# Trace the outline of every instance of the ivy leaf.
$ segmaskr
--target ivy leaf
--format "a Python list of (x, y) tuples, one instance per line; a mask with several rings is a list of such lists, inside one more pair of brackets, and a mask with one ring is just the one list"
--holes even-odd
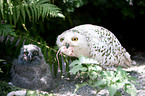
[(76, 60), (72, 62), (69, 66), (71, 67), (77, 65), (75, 64), (81, 65), (81, 64), (80, 60)]
[(123, 87), (125, 84), (125, 82), (120, 82), (122, 83), (118, 83), (116, 84), (117, 88), (118, 89), (123, 88)]
[(109, 95), (111, 96), (115, 96), (114, 95), (117, 91), (117, 85), (115, 84), (111, 84), (111, 85), (107, 87), (108, 91), (109, 91)]
[(108, 81), (106, 79), (102, 79), (100, 80), (95, 83), (94, 84), (95, 87), (98, 87), (102, 85), (106, 85), (106, 81)]
[(96, 80), (94, 79), (98, 78), (99, 73), (98, 75), (98, 73), (93, 71), (91, 74), (90, 78), (93, 80)]
[(81, 69), (84, 67), (81, 65), (77, 65), (73, 67), (69, 72), (75, 74)]
[(93, 66), (93, 70), (96, 71), (96, 70), (100, 72), (101, 70), (102, 72), (102, 67), (95, 65), (97, 66)]
[(130, 83), (128, 84), (126, 84), (126, 92), (132, 96), (136, 96), (136, 89), (134, 85)]

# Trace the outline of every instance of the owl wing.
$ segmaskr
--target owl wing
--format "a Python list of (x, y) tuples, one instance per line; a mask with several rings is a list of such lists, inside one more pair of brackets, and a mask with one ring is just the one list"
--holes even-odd
[(101, 64), (112, 65), (116, 65), (114, 64), (118, 65), (118, 64), (122, 66), (124, 66), (124, 64), (130, 66), (131, 61), (130, 56), (128, 52), (126, 52), (125, 48), (123, 48), (118, 40), (113, 33), (112, 33), (108, 30), (102, 27), (88, 24), (84, 25), (78, 26), (72, 29), (73, 31), (78, 30), (75, 32), (77, 32), (85, 36), (88, 42), (88, 43), (90, 50), (90, 57), (94, 58), (95, 59)]

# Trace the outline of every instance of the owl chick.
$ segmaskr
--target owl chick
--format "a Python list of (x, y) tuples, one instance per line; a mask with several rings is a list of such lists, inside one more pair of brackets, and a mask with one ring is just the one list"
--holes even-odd
[(17, 86), (23, 88), (25, 88), (35, 90), (51, 90), (53, 85), (53, 81), (49, 65), (47, 64), (46, 63), (43, 55), (40, 48), (39, 47), (35, 45), (30, 44), (28, 45), (24, 45), (21, 49), (21, 51), (19, 57), (13, 61), (13, 64), (11, 69), (12, 77), (12, 83)]
[(122, 46), (118, 40), (113, 33), (112, 33), (108, 30), (102, 27), (89, 24), (87, 24), (83, 25), (77, 26), (71, 29), (64, 32), (60, 35), (57, 38), (56, 43), (57, 45), (60, 49), (60, 51), (69, 56), (78, 57), (81, 55), (85, 56), (86, 57), (94, 59), (102, 65), (109, 66), (120, 66), (125, 67), (130, 66), (132, 61), (130, 57), (130, 55), (126, 50), (126, 49), (122, 47)]

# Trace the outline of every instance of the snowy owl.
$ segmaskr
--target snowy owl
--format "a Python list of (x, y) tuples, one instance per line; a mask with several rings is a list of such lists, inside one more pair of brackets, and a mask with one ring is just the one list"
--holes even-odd
[(35, 90), (51, 90), (53, 85), (53, 81), (49, 65), (47, 64), (46, 63), (43, 54), (42, 55), (41, 50), (38, 46), (30, 44), (28, 45), (24, 45), (21, 49), (21, 51), (19, 57), (13, 61), (13, 64), (11, 69), (12, 77), (12, 83), (17, 86), (20, 87)]
[(87, 24), (83, 25), (77, 26), (71, 29), (64, 32), (60, 35), (57, 38), (56, 43), (58, 47), (59, 47), (61, 52), (69, 56), (80, 57), (78, 56), (82, 55), (86, 57), (94, 59), (101, 64), (107, 66), (120, 66), (124, 67), (131, 66), (132, 59), (131, 61), (130, 54), (125, 50), (127, 49), (123, 48), (121, 44), (115, 36), (115, 35), (108, 30), (100, 26), (93, 25), (89, 24)]

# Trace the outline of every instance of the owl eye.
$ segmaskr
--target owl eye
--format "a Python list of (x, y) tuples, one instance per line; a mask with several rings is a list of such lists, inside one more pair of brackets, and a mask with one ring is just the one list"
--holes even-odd
[(65, 39), (63, 38), (61, 38), (60, 41), (61, 42)]
[(79, 38), (76, 37), (72, 38), (72, 41), (78, 41), (78, 39)]
[(33, 53), (34, 56), (37, 56), (38, 54), (37, 50), (36, 52), (35, 50)]
[(28, 52), (24, 52), (23, 54), (27, 56), (28, 54)]

